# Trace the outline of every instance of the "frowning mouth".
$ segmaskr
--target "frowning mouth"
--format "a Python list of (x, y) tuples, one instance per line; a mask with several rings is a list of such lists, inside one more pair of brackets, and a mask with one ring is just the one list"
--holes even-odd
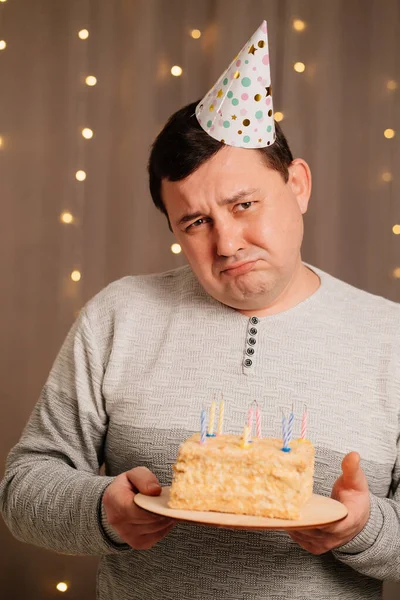
[(253, 260), (255, 261), (251, 261), (239, 263), (232, 265), (226, 269), (221, 272), (225, 274), (225, 275), (232, 276), (241, 274), (246, 273), (252, 270), (257, 261), (258, 260)]

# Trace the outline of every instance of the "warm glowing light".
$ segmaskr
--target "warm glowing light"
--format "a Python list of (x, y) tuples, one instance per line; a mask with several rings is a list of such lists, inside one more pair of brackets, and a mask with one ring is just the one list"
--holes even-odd
[(284, 118), (284, 114), (281, 112), (278, 111), (274, 113), (274, 117), (275, 121), (279, 122), (283, 120)]
[(293, 26), (294, 30), (298, 31), (302, 31), (305, 29), (306, 25), (307, 24), (303, 21), (299, 19), (295, 19), (293, 22)]
[(384, 172), (382, 175), (382, 180), (385, 182), (391, 182), (393, 178), (392, 173), (390, 172)]
[(201, 31), (197, 29), (193, 29), (191, 32), (191, 37), (194, 39), (199, 39), (201, 36)]
[(389, 128), (385, 130), (384, 133), (385, 138), (390, 139), (392, 139), (395, 135), (395, 131), (393, 129)]
[(0, 43), (0, 50), (4, 50), (5, 49), (7, 45), (5, 41), (3, 40), (1, 40)]
[(0, 2), (6, 2), (8, 0), (0, 0)]
[(4, 144), (3, 138), (0, 136), (0, 148), (2, 148)]
[(393, 277), (396, 279), (400, 279), (400, 267), (398, 267), (393, 270)]
[(81, 278), (81, 273), (79, 271), (75, 270), (71, 273), (71, 278), (74, 282), (78, 282)]
[(84, 40), (88, 38), (89, 36), (89, 31), (87, 29), (83, 29), (79, 31), (78, 35), (80, 39)]
[(172, 253), (177, 254), (181, 253), (181, 246), (177, 243), (175, 243), (171, 245), (171, 249)]
[(82, 170), (78, 170), (80, 171), (77, 171), (75, 176), (78, 181), (84, 181), (86, 178), (86, 173)]
[(305, 71), (305, 67), (304, 63), (300, 62), (296, 62), (294, 65), (294, 70), (299, 73), (301, 73)]
[(89, 128), (84, 128), (82, 131), (82, 136), (86, 139), (91, 139), (93, 136), (93, 130), (92, 130)]
[(174, 76), (180, 76), (182, 73), (183, 72), (181, 67), (176, 65), (171, 68), (171, 74)]
[(68, 587), (68, 586), (65, 582), (61, 582), (57, 584), (56, 589), (61, 592), (63, 592), (67, 591)]
[(68, 212), (63, 212), (60, 217), (60, 219), (63, 223), (68, 224), (72, 223), (74, 219), (72, 214)]
[(88, 86), (95, 86), (97, 84), (97, 80), (96, 77), (92, 76), (87, 76), (89, 77), (86, 77), (85, 81)]
[(395, 235), (400, 235), (400, 224), (397, 224), (393, 226), (392, 230)]
[(393, 91), (397, 89), (398, 85), (396, 81), (394, 80), (389, 80), (387, 83), (387, 89), (391, 91)]

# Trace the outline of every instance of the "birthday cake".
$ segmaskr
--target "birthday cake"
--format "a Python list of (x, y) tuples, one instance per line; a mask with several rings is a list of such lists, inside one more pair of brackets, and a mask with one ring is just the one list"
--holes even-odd
[(315, 451), (312, 443), (306, 439), (291, 440), (290, 447), (283, 451), (282, 439), (266, 438), (255, 438), (251, 440), (244, 440), (243, 436), (228, 434), (211, 436), (202, 441), (201, 434), (197, 433), (188, 438), (180, 447), (176, 463), (173, 468), (174, 474), (170, 492), (169, 507), (176, 509), (242, 514), (285, 519), (299, 519), (302, 507), (312, 495)]

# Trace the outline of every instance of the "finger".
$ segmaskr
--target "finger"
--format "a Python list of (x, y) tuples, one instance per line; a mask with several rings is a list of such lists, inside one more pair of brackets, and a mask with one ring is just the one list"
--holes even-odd
[(176, 523), (170, 519), (163, 519), (156, 522), (143, 524), (139, 525), (134, 525), (134, 531), (132, 530), (137, 537), (145, 536), (154, 534), (163, 531), (170, 526)]
[(311, 541), (318, 542), (323, 539), (330, 539), (334, 536), (332, 534), (326, 533), (320, 530), (312, 529), (314, 530), (309, 530), (298, 532), (293, 532), (293, 536), (300, 540), (307, 541)]
[(306, 551), (316, 555), (326, 553), (330, 548), (330, 544), (326, 543), (326, 541), (320, 540), (315, 540), (305, 539), (299, 534), (289, 534), (293, 541), (303, 549)]
[(365, 475), (360, 465), (360, 455), (355, 451), (349, 453), (343, 458), (342, 467), (343, 474), (342, 479), (343, 484), (346, 489), (353, 489), (359, 491), (364, 491), (368, 489), (368, 483)]
[(137, 491), (146, 495), (156, 496), (161, 494), (161, 486), (157, 478), (150, 470), (145, 467), (137, 467), (132, 469), (126, 473), (127, 478)]
[(160, 531), (150, 534), (138, 536), (132, 536), (130, 541), (129, 537), (125, 538), (128, 544), (133, 548), (137, 550), (145, 550), (149, 549), (162, 539), (175, 527), (176, 523), (174, 522)]

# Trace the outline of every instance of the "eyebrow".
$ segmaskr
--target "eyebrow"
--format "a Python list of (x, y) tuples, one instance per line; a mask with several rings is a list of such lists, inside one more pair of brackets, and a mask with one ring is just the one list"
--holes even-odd
[[(218, 206), (224, 206), (228, 205), (233, 204), (247, 197), (252, 195), (259, 190), (257, 188), (241, 190), (231, 197), (223, 199), (217, 202)], [(175, 224), (178, 226), (198, 218), (205, 214), (201, 212), (196, 212), (194, 213), (186, 214)]]

